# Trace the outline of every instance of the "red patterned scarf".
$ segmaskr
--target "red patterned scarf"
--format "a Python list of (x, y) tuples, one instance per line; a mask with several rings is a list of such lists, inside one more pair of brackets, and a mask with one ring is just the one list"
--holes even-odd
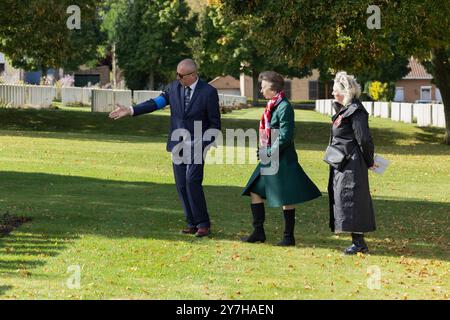
[(279, 104), (285, 97), (285, 91), (281, 91), (275, 95), (271, 100), (269, 100), (262, 116), (260, 123), (260, 145), (264, 147), (270, 146), (271, 131), (270, 124), (271, 120), (272, 112)]

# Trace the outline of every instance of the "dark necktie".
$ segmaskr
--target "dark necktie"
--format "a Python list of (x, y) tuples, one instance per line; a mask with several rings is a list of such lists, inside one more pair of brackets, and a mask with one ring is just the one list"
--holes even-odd
[(191, 93), (192, 89), (189, 87), (185, 87), (185, 98), (184, 96), (185, 100), (185, 106), (184, 111), (186, 112), (188, 108), (190, 101), (191, 97)]

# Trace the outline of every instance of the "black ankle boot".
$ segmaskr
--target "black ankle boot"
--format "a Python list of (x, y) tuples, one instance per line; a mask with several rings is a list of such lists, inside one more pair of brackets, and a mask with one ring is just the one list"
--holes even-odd
[(364, 234), (352, 233), (352, 245), (343, 252), (347, 255), (354, 255), (358, 253), (359, 252), (363, 253), (367, 253), (368, 251), (368, 247), (364, 239)]
[(253, 243), (260, 242), (264, 243), (266, 241), (266, 237), (263, 225), (264, 225), (265, 217), (265, 210), (264, 203), (260, 203), (256, 204), (251, 204), (251, 208), (253, 217), (253, 224), (254, 230), (253, 232), (250, 236), (240, 239), (244, 242)]
[(295, 209), (291, 209), (293, 210), (283, 210), (284, 216), (285, 225), (284, 234), (283, 240), (276, 245), (281, 246), (295, 246), (294, 230), (295, 222)]

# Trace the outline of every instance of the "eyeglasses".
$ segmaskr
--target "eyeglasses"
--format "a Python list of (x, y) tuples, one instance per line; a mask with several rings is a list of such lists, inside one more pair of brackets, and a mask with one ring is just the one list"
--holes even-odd
[(187, 76), (196, 73), (194, 72), (196, 71), (192, 72), (188, 74), (184, 74), (184, 75), (177, 72), (177, 77), (181, 79), (182, 79)]

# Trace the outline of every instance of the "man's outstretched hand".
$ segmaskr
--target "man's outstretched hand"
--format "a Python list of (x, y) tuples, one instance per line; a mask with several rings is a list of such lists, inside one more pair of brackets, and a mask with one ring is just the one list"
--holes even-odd
[(131, 116), (131, 112), (130, 108), (119, 104), (116, 104), (117, 108), (109, 114), (109, 118), (111, 118), (115, 120), (128, 116)]

